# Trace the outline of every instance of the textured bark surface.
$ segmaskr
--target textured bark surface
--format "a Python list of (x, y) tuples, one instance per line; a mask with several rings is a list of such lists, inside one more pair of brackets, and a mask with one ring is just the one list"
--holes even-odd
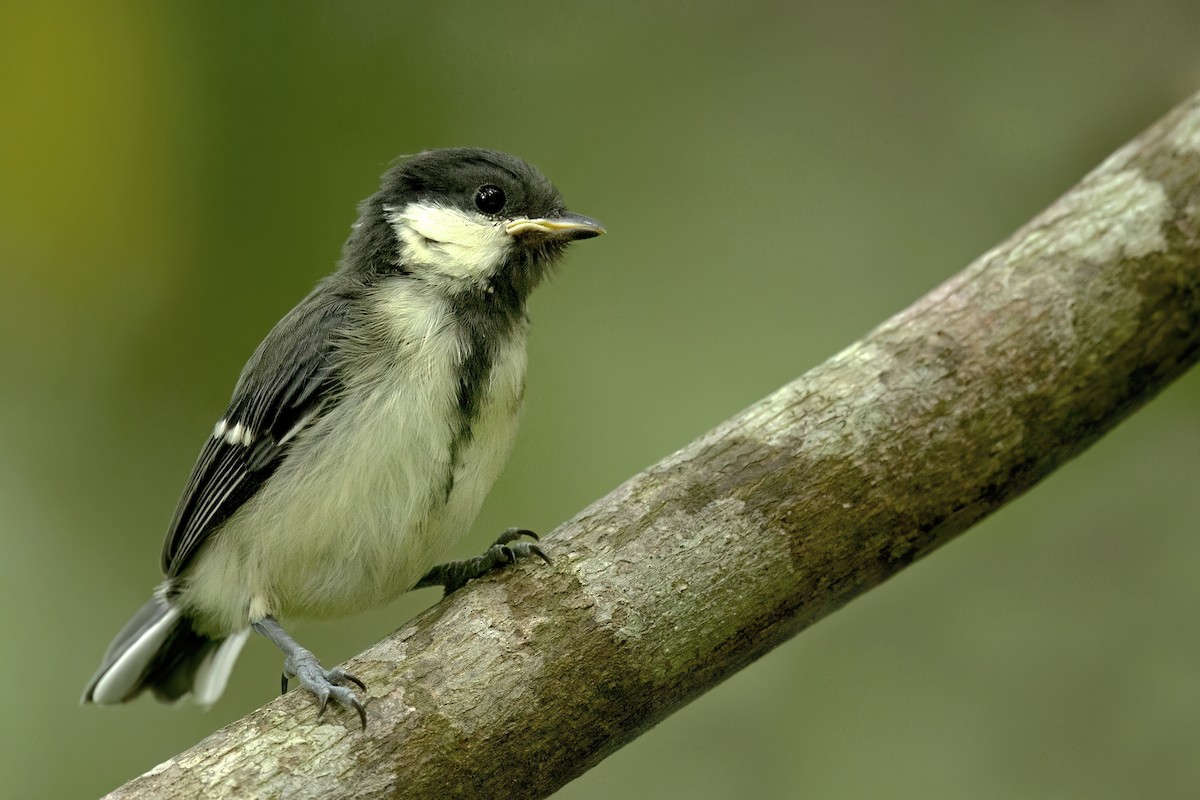
[(354, 716), (333, 711), (318, 722), (313, 699), (300, 692), (278, 699), (114, 792), (111, 797), (443, 798), (447, 797), (544, 797), (722, 679), (969, 527), (1071, 458), (1184, 371), (1200, 353), (1200, 100), (1198, 94), (1115, 154), (1055, 204), (958, 275), (832, 359), (615, 490), (547, 537), (556, 564), (528, 566), (479, 580), (348, 663), (369, 685), (370, 726), (362, 733)]

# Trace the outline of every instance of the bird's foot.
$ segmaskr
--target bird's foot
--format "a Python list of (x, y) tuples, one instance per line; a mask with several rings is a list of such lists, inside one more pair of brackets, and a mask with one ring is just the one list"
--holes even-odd
[(356, 711), (365, 730), (367, 719), (365, 707), (354, 692), (341, 683), (350, 682), (365, 692), (366, 686), (360, 679), (339, 667), (327, 671), (310, 651), (300, 648), (287, 656), (281, 680), (282, 693), (286, 693), (290, 676), (296, 678), (302, 686), (312, 692), (320, 702), (319, 717), (323, 715), (331, 698), (340, 706)]
[(340, 668), (325, 670), (313, 653), (298, 644), (273, 617), (267, 616), (251, 624), (253, 629), (277, 645), (285, 656), (284, 668), (281, 680), (281, 693), (287, 693), (289, 678), (296, 677), (302, 686), (314, 694), (320, 702), (320, 710), (318, 716), (322, 716), (331, 697), (341, 707), (356, 711), (365, 730), (367, 720), (365, 707), (354, 692), (341, 684), (347, 682), (354, 684), (365, 692), (366, 686), (360, 679)]
[[(443, 586), (447, 595), (460, 588), (470, 581), (482, 576), (493, 570), (513, 564), (519, 560), (536, 556), (548, 564), (552, 563), (550, 557), (538, 546), (538, 535), (528, 529), (508, 528), (481, 556), (436, 566), (419, 581), (415, 588), (422, 588), (430, 586)], [(523, 541), (522, 537), (529, 537), (534, 541)]]

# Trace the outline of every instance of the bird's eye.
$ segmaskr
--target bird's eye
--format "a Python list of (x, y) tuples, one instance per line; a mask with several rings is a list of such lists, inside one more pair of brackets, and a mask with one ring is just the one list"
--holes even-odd
[(499, 213), (503, 209), (506, 199), (504, 191), (498, 186), (491, 184), (485, 184), (477, 189), (474, 200), (476, 207), (485, 214), (492, 215)]

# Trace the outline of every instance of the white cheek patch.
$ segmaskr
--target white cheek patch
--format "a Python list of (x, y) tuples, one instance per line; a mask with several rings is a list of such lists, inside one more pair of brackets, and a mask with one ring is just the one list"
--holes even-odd
[(400, 208), (384, 206), (386, 217), (401, 243), (406, 260), (429, 267), (455, 282), (485, 283), (502, 262), (512, 247), (512, 237), (505, 232), (503, 224), (477, 214), (436, 204), (419, 202)]

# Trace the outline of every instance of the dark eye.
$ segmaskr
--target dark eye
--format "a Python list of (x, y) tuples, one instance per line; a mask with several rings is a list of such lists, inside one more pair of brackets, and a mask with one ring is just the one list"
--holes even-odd
[(482, 212), (489, 215), (497, 214), (503, 209), (506, 199), (504, 191), (498, 186), (491, 184), (485, 184), (477, 189), (474, 200), (477, 208)]

